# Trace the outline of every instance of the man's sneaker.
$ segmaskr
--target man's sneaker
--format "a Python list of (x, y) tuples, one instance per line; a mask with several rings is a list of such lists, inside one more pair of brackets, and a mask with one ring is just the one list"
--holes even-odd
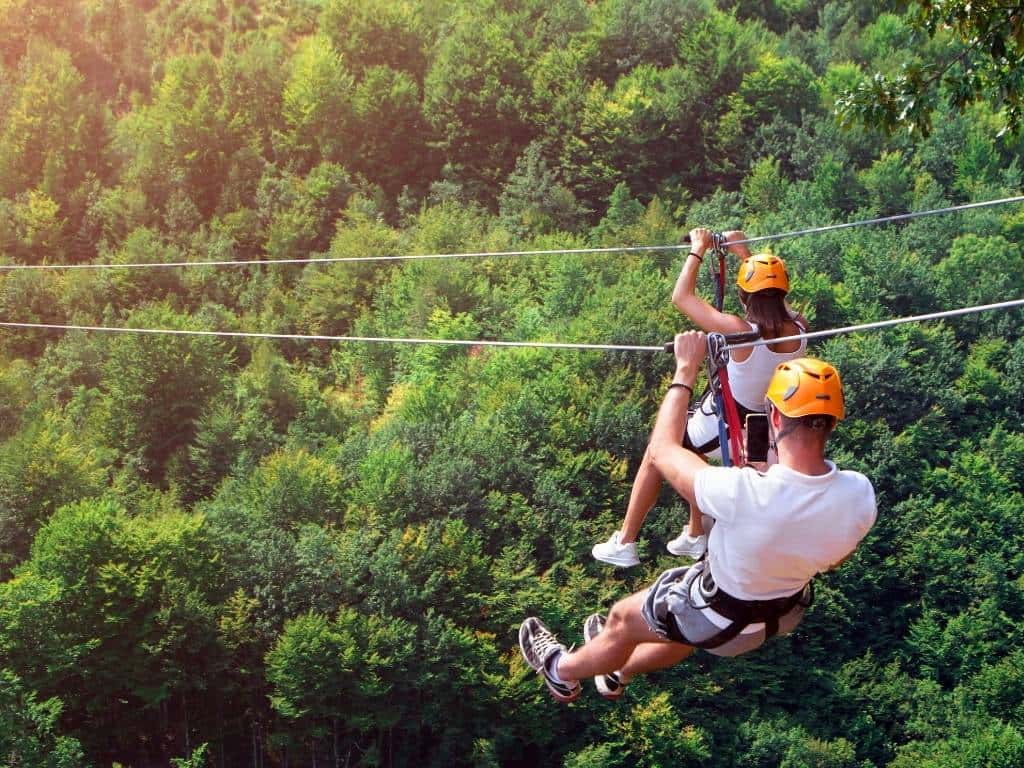
[(702, 515), (702, 525), (706, 533), (699, 536), (689, 536), (689, 525), (685, 525), (680, 535), (666, 543), (666, 548), (672, 555), (689, 557), (697, 559), (703, 555), (707, 548), (707, 536), (710, 532), (715, 522), (713, 518), (707, 515)]
[(607, 541), (596, 544), (592, 549), (592, 555), (596, 560), (620, 567), (632, 567), (640, 563), (637, 553), (637, 546), (635, 542), (629, 543), (619, 543), (620, 532), (616, 531)]
[[(594, 677), (595, 684), (600, 694), (606, 698), (612, 700), (618, 699), (625, 690), (617, 672), (612, 672), (607, 674), (598, 675)], [(606, 621), (605, 617), (599, 614), (593, 614), (586, 619), (584, 626), (584, 635), (585, 643), (591, 642), (603, 629)]]
[(571, 702), (581, 694), (581, 686), (578, 680), (567, 682), (555, 680), (549, 669), (550, 662), (561, 652), (566, 652), (565, 646), (558, 642), (557, 638), (536, 617), (529, 617), (522, 623), (519, 633), (519, 644), (524, 659), (533, 670), (542, 675), (550, 691), (556, 700), (563, 702)]

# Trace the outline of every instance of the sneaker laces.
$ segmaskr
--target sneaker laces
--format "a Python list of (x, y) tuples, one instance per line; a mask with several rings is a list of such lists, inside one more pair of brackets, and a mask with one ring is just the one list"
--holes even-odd
[(554, 634), (542, 626), (538, 626), (535, 630), (532, 637), (531, 642), (534, 652), (543, 665), (548, 657), (554, 648), (559, 651), (564, 650), (564, 646), (558, 641)]

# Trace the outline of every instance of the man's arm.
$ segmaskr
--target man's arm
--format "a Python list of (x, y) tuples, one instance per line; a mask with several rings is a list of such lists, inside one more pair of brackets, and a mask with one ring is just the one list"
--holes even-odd
[(853, 553), (850, 552), (835, 563), (831, 565), (827, 568), (827, 571), (833, 571), (838, 569), (842, 565), (850, 558)]
[(690, 331), (676, 336), (675, 341), (676, 369), (672, 384), (682, 384), (687, 386), (670, 387), (665, 396), (659, 411), (651, 437), (649, 449), (654, 465), (665, 479), (683, 496), (690, 502), (694, 503), (694, 479), (697, 473), (707, 466), (697, 454), (683, 448), (681, 444), (685, 431), (692, 388), (706, 353), (705, 334), (695, 331)]

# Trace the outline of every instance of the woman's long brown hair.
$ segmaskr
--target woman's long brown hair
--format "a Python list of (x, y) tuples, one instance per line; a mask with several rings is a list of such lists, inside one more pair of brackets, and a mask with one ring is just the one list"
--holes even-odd
[(745, 309), (745, 316), (748, 321), (757, 325), (761, 335), (765, 340), (783, 336), (785, 323), (791, 319), (785, 303), (785, 292), (777, 288), (769, 288), (756, 292), (750, 293), (738, 288), (741, 301)]

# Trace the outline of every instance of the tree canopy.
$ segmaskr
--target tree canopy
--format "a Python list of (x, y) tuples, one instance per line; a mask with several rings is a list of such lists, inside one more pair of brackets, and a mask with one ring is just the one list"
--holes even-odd
[[(671, 364), (666, 355), (0, 329), (0, 766), (531, 766), (870, 767), (1019, 765), (1024, 747), (1024, 580), (1024, 315), (1017, 310), (833, 338), (811, 348), (842, 372), (850, 413), (831, 441), (831, 458), (872, 478), (881, 507), (876, 527), (848, 564), (818, 580), (816, 604), (796, 633), (735, 661), (698, 655), (679, 668), (634, 681), (616, 706), (594, 695), (556, 708), (514, 647), (523, 617), (540, 613), (565, 638), (578, 636), (584, 619), (679, 562), (663, 551), (684, 522), (683, 502), (667, 490), (645, 528), (639, 569), (612, 573), (588, 554), (619, 522)], [(689, 325), (669, 303), (681, 256), (677, 250), (390, 262), (303, 263), (310, 258), (675, 245), (693, 225), (765, 234), (1020, 194), (1021, 181), (1019, 125), (1019, 14), (992, 6), (811, 0), (425, 0), (201, 0), (0, 0), (0, 265), (113, 265), (118, 268), (0, 272), (0, 321), (299, 334), (660, 344)], [(773, 242), (794, 280), (790, 299), (816, 330), (1024, 296), (1024, 208), (1009, 206)], [(270, 259), (296, 263), (135, 270), (126, 264)], [(886, 132), (905, 120), (931, 131)]]

